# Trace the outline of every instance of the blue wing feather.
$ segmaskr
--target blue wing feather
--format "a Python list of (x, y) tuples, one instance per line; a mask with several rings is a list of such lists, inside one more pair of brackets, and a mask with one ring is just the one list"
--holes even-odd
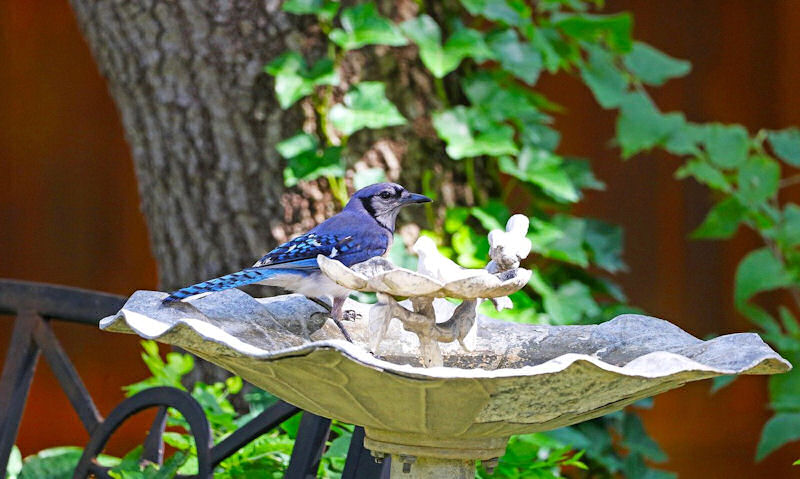
[[(330, 255), (331, 251), (343, 240), (351, 239), (351, 237), (342, 235), (327, 234), (307, 233), (285, 243), (277, 247), (265, 255), (253, 265), (254, 268), (261, 267), (273, 267), (277, 265), (283, 265), (290, 263), (293, 268), (317, 268), (316, 258), (319, 254)], [(312, 262), (304, 260), (314, 260)]]
[[(192, 285), (171, 293), (163, 302), (167, 303), (184, 299), (200, 294), (223, 290), (263, 281), (277, 274), (288, 274), (307, 275), (318, 270), (317, 256), (321, 254), (340, 261), (347, 267), (384, 254), (389, 246), (390, 239), (383, 235), (367, 235), (323, 233), (312, 231), (280, 245), (265, 255), (251, 267), (238, 272)], [(348, 232), (359, 228), (348, 228)]]

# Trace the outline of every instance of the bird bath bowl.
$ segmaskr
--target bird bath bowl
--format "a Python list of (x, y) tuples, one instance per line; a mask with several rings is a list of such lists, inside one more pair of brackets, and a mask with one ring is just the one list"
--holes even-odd
[[(134, 334), (181, 347), (236, 374), (279, 397), (310, 412), (366, 427), (365, 445), (377, 455), (393, 454), (392, 477), (473, 478), (475, 460), (489, 460), (503, 455), (509, 435), (554, 429), (610, 413), (634, 402), (696, 380), (731, 374), (776, 374), (792, 368), (754, 333), (731, 334), (703, 342), (664, 320), (638, 315), (624, 315), (597, 326), (552, 326), (509, 323), (480, 316), (473, 351), (466, 351), (456, 342), (442, 344), (443, 367), (422, 367), (417, 335), (393, 321), (386, 329), (378, 358), (370, 353), (369, 306), (348, 300), (346, 307), (360, 314), (360, 318), (345, 324), (355, 343), (345, 342), (332, 322), (314, 314), (322, 308), (298, 294), (257, 299), (235, 289), (214, 294), (177, 308), (161, 306), (165, 293), (141, 290), (133, 294), (119, 313), (101, 320), (103, 330)], [(450, 315), (457, 306), (442, 299), (433, 301), (438, 314)]]
[[(474, 478), (475, 460), (490, 460), (503, 456), (509, 436), (559, 428), (616, 411), (636, 401), (680, 386), (689, 381), (734, 374), (776, 374), (792, 367), (755, 334), (731, 334), (703, 342), (664, 320), (640, 315), (623, 315), (600, 325), (554, 326), (510, 323), (476, 315), (479, 301), (489, 297), (498, 309), (511, 306), (507, 295), (525, 286), (532, 273), (519, 266), (530, 250), (527, 217), (513, 216), (504, 231), (495, 229), (489, 236), (491, 261), (484, 270), (466, 270), (440, 255), (431, 241), (422, 237), (415, 247), (420, 262), (416, 271), (399, 268), (379, 257), (348, 268), (334, 259), (316, 258), (325, 275), (348, 289), (377, 292), (378, 304), (344, 303), (358, 318), (344, 324), (355, 342), (346, 342), (333, 322), (325, 319), (319, 305), (299, 295), (255, 299), (238, 290), (222, 291), (194, 301), (166, 307), (161, 304), (166, 293), (138, 290), (118, 313), (100, 321), (103, 330), (135, 334), (180, 347), (230, 371), (290, 403), (318, 415), (365, 427), (365, 446), (377, 455), (393, 454), (391, 478)], [(441, 298), (462, 298), (458, 306)], [(401, 296), (411, 297), (406, 303), (395, 300)]]

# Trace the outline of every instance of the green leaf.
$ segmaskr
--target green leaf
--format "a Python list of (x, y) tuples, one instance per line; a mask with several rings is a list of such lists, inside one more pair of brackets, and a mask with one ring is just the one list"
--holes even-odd
[(644, 83), (656, 86), (660, 86), (671, 78), (680, 77), (686, 75), (691, 69), (691, 63), (683, 60), (679, 60), (669, 56), (647, 44), (642, 42), (634, 42), (632, 50), (623, 59), (625, 66)]
[(80, 447), (66, 446), (64, 447), (56, 447), (43, 450), (34, 455), (26, 457), (18, 476), (21, 479), (71, 479), (75, 468), (83, 452)]
[(281, 55), (265, 66), (265, 72), (275, 77), (275, 92), (282, 110), (288, 108), (298, 100), (312, 93), (316, 85), (337, 85), (339, 81), (338, 73), (335, 71), (333, 61), (327, 58), (320, 59), (313, 67), (309, 69), (304, 58), (298, 52), (290, 51)]
[(784, 306), (779, 306), (779, 314), (781, 318), (781, 322), (785, 329), (788, 334), (796, 337), (800, 339), (800, 324), (790, 310)]
[(453, 248), (458, 255), (455, 260), (462, 266), (469, 268), (481, 268), (485, 266), (487, 261), (486, 259), (489, 249), (489, 245), (487, 236), (483, 234), (479, 234), (472, 228), (467, 225), (463, 225), (454, 232), (451, 239)]
[(345, 171), (342, 161), (341, 153), (342, 147), (329, 147), (322, 150), (314, 150), (305, 152), (291, 158), (287, 166), (284, 170), (284, 184), (289, 187), (294, 186), (300, 181), (310, 181), (325, 176), (342, 177)]
[(489, 199), (485, 205), (470, 208), (470, 214), (478, 220), (486, 231), (497, 229), (505, 230), (505, 226), (511, 215), (507, 206), (497, 199)]
[(580, 58), (580, 53), (577, 47), (565, 41), (556, 29), (550, 27), (538, 26), (533, 26), (527, 30), (527, 35), (533, 45), (541, 54), (544, 66), (550, 73), (555, 73), (561, 68), (566, 67)]
[(707, 161), (695, 158), (690, 160), (676, 171), (675, 176), (678, 179), (684, 179), (690, 176), (694, 178), (699, 182), (708, 186), (713, 189), (725, 192), (730, 192), (732, 188), (730, 183), (722, 172), (717, 169)]
[(557, 14), (553, 16), (553, 23), (565, 33), (577, 39), (593, 43), (600, 39), (605, 39), (610, 47), (617, 52), (624, 53), (630, 51), (632, 47), (631, 33), (632, 29), (632, 16), (626, 12), (612, 15), (572, 14)]
[(715, 165), (726, 169), (735, 168), (746, 161), (749, 147), (747, 131), (742, 126), (736, 125), (727, 126), (720, 124), (714, 124), (707, 127), (704, 144), (710, 160)]
[(480, 32), (462, 27), (456, 30), (443, 47), (441, 40), (441, 31), (439, 25), (429, 16), (424, 14), (401, 23), (401, 30), (419, 47), (420, 57), (423, 63), (435, 77), (441, 78), (458, 67), (462, 60), (467, 57), (472, 57), (480, 60), (492, 57), (492, 53), (486, 45)]
[(542, 60), (538, 51), (529, 43), (519, 41), (517, 33), (512, 29), (507, 29), (487, 36), (487, 42), (494, 55), (500, 63), (503, 68), (528, 84), (535, 84), (539, 76), (542, 66)]
[(738, 196), (743, 203), (753, 207), (763, 202), (777, 194), (781, 171), (780, 164), (775, 160), (766, 156), (755, 156), (749, 158), (744, 164), (740, 166), (738, 173)]
[(558, 200), (570, 202), (578, 201), (578, 193), (565, 171), (562, 158), (547, 150), (525, 147), (520, 153), (516, 162), (507, 156), (500, 159), (498, 165), (501, 171), (524, 181), (538, 185), (547, 194)]
[(459, 23), (453, 33), (448, 39), (444, 46), (444, 49), (447, 55), (459, 56), (463, 59), (468, 57), (473, 58), (478, 61), (483, 61), (493, 58), (493, 53), (485, 42), (483, 34), (479, 31), (464, 27)]
[(640, 417), (635, 414), (624, 414), (621, 427), (622, 439), (622, 445), (628, 449), (630, 453), (637, 453), (650, 460), (656, 462), (662, 462), (667, 460), (667, 456), (658, 445), (647, 433)]
[(518, 26), (522, 26), (528, 23), (531, 16), (531, 11), (526, 2), (519, 0), (461, 0), (462, 4), (469, 13), (473, 15), (480, 15), (490, 20), (498, 21), (507, 25)]
[(401, 46), (407, 44), (407, 40), (398, 27), (390, 20), (380, 15), (373, 2), (368, 2), (344, 9), (340, 17), (342, 28), (332, 30), (328, 37), (340, 47), (346, 50), (353, 50), (368, 45), (378, 45)]
[(241, 377), (233, 375), (225, 379), (225, 385), (227, 389), (227, 394), (238, 394), (241, 390), (243, 386), (243, 381)]
[(552, 151), (556, 149), (560, 142), (560, 133), (552, 128), (537, 121), (520, 121), (520, 141), (525, 145)]
[(800, 370), (796, 367), (800, 362), (800, 351), (780, 351), (795, 368), (788, 372), (769, 378), (769, 388), (770, 406), (778, 412), (789, 412), (800, 413), (800, 395), (796, 392), (800, 391)]
[(800, 131), (796, 128), (791, 128), (780, 131), (772, 131), (768, 132), (768, 138), (773, 150), (777, 156), (792, 166), (800, 167)]
[(684, 121), (680, 122), (663, 145), (665, 149), (669, 152), (679, 156), (688, 155), (693, 155), (698, 156), (702, 154), (698, 144), (704, 139), (706, 129), (704, 125), (699, 125), (686, 122), (682, 115), (677, 115)]
[(329, 119), (334, 126), (347, 136), (363, 128), (379, 129), (385, 127), (405, 124), (406, 120), (392, 103), (385, 97), (385, 84), (381, 82), (362, 82), (353, 86), (344, 98), (344, 104), (333, 105), (329, 113)]
[(184, 389), (181, 381), (184, 375), (191, 371), (194, 365), (194, 361), (192, 355), (171, 352), (166, 355), (166, 363), (161, 357), (159, 351), (158, 344), (153, 341), (141, 341), (144, 351), (141, 356), (142, 359), (148, 368), (152, 376), (142, 381), (123, 387), (127, 397), (131, 396), (145, 389), (160, 386), (172, 386), (180, 389)]
[(762, 248), (751, 252), (739, 263), (735, 278), (735, 301), (737, 306), (741, 306), (751, 297), (760, 292), (784, 287), (792, 284), (792, 279), (781, 263), (768, 248)]
[(729, 197), (715, 205), (710, 211), (700, 226), (691, 233), (691, 237), (695, 239), (727, 239), (732, 237), (736, 232), (741, 222), (746, 218), (747, 212), (747, 208), (740, 203), (735, 197)]
[(280, 155), (289, 161), (287, 166), (284, 170), (284, 184), (289, 187), (294, 186), (300, 181), (310, 181), (323, 176), (334, 176), (339, 177), (344, 175), (344, 168), (341, 161), (341, 147), (319, 148), (319, 142), (317, 137), (301, 132), (278, 143), (276, 148)]
[(784, 247), (793, 247), (800, 244), (800, 206), (793, 203), (788, 203), (784, 208), (782, 215), (782, 220), (780, 228), (776, 238)]
[[(446, 151), (451, 158), (459, 159), (484, 155), (498, 156), (517, 153), (518, 149), (514, 141), (514, 130), (510, 126), (493, 124), (481, 125), (482, 119), (472, 110), (460, 105), (452, 109), (434, 113), (433, 118), (433, 123), (438, 135), (447, 143)], [(478, 126), (490, 131), (480, 132)]]
[(710, 393), (713, 394), (733, 383), (737, 376), (735, 375), (725, 375), (721, 376), (717, 376), (712, 379), (712, 386), (710, 389)]
[(764, 427), (761, 438), (757, 447), (756, 456), (756, 461), (761, 461), (768, 455), (787, 443), (800, 439), (800, 413), (778, 413), (769, 420)]
[(323, 456), (327, 457), (346, 457), (349, 449), (350, 442), (352, 438), (352, 434), (348, 433), (339, 436), (331, 442), (330, 446)]
[[(529, 140), (528, 136), (538, 134), (547, 135), (549, 138), (537, 138), (543, 141), (552, 141), (552, 133), (541, 131), (544, 126), (540, 122), (548, 120), (546, 116), (540, 113), (531, 91), (518, 85), (513, 81), (508, 81), (508, 77), (504, 75), (496, 75), (483, 72), (465, 77), (461, 83), (465, 94), (473, 106), (469, 111), (471, 118), (475, 119), (475, 123), (485, 124), (488, 120), (501, 123), (507, 120), (524, 125), (525, 128), (540, 128), (537, 132), (523, 131), (522, 133)], [(489, 128), (494, 126), (489, 124)]]
[(563, 169), (571, 180), (574, 186), (579, 189), (605, 190), (606, 185), (594, 175), (589, 160), (578, 158), (565, 158)]
[(627, 158), (638, 152), (664, 144), (670, 136), (684, 125), (685, 121), (681, 115), (673, 113), (669, 114), (662, 114), (644, 94), (638, 92), (628, 94), (622, 101), (619, 115), (617, 119), (617, 135), (622, 151), (623, 157)]
[(370, 185), (387, 181), (386, 175), (383, 169), (379, 168), (369, 168), (361, 170), (355, 172), (353, 179), (353, 184), (355, 189), (358, 190)]
[(590, 288), (583, 283), (573, 280), (561, 286), (554, 292), (544, 294), (544, 304), (545, 310), (552, 319), (554, 324), (575, 324), (587, 317), (593, 317), (600, 313), (600, 309), (596, 302), (592, 296)]
[(615, 272), (623, 270), (627, 267), (622, 259), (623, 243), (623, 231), (620, 226), (612, 224), (599, 220), (586, 218), (586, 226), (585, 241), (592, 256), (592, 262), (599, 267), (611, 272)]
[(23, 465), (22, 461), (22, 457), (19, 449), (15, 444), (11, 450), (8, 460), (6, 471), (5, 479), (17, 479)]
[(604, 108), (613, 108), (619, 106), (626, 94), (628, 86), (628, 82), (621, 70), (614, 64), (614, 56), (606, 50), (591, 45), (586, 47), (589, 54), (589, 62), (581, 67), (581, 77), (593, 93), (598, 103)]
[(316, 150), (320, 143), (316, 137), (300, 131), (299, 133), (278, 143), (275, 148), (281, 156), (286, 159), (290, 159), (303, 153)]
[(561, 214), (557, 214), (552, 218), (552, 222), (548, 223), (535, 218), (531, 218), (531, 232), (527, 237), (532, 241), (532, 250), (549, 258), (574, 264), (583, 267), (588, 266), (589, 262), (587, 253), (583, 247), (586, 233), (586, 220)]
[(282, 6), (282, 10), (288, 12), (299, 15), (306, 14), (316, 14), (320, 20), (330, 21), (335, 17), (340, 5), (338, 1), (324, 0), (286, 0)]

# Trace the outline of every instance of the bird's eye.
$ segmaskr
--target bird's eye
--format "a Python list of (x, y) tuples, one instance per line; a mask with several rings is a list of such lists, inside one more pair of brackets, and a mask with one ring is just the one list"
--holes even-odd
[(379, 194), (379, 196), (383, 199), (388, 199), (392, 196), (390, 192), (386, 191), (384, 191)]

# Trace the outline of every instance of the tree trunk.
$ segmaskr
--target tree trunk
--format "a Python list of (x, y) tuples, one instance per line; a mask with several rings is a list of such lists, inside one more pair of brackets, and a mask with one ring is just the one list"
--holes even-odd
[[(311, 19), (281, 12), (279, 1), (106, 0), (70, 0), (80, 25), (121, 114), (126, 136), (132, 149), (143, 211), (148, 225), (152, 250), (158, 265), (161, 289), (169, 290), (246, 267), (275, 244), (308, 229), (338, 209), (323, 179), (286, 191), (282, 179), (283, 163), (273, 146), (313, 121), (313, 108), (307, 99), (286, 112), (278, 107), (272, 78), (263, 72), (263, 65), (288, 49), (299, 50), (312, 59), (324, 51), (323, 37)], [(387, 80), (387, 94), (410, 121), (407, 126), (386, 131), (361, 131), (350, 139), (349, 173), (366, 165), (384, 167), (388, 178), (418, 190), (423, 170), (434, 169), (434, 188), (439, 191), (439, 208), (464, 200), (470, 202), (469, 189), (462, 186), (460, 166), (445, 159), (443, 146), (436, 138), (430, 123), (430, 108), (441, 106), (430, 78), (422, 69), (413, 46), (401, 48), (370, 47), (348, 54), (343, 65), (342, 85), (335, 92), (338, 99), (354, 80)], [(383, 2), (382, 12), (399, 20), (416, 13), (414, 1)]]
[(288, 36), (298, 29), (298, 19), (280, 12), (280, 2), (234, 2), (150, 1), (72, 0), (72, 6), (119, 110), (135, 164), (143, 212), (149, 228), (152, 250), (158, 265), (161, 288), (170, 289), (248, 265), (271, 243), (272, 229), (283, 216), (281, 163), (271, 146), (297, 128), (301, 119), (297, 111), (283, 112), (271, 93), (271, 79), (261, 71), (269, 59), (286, 49)]

